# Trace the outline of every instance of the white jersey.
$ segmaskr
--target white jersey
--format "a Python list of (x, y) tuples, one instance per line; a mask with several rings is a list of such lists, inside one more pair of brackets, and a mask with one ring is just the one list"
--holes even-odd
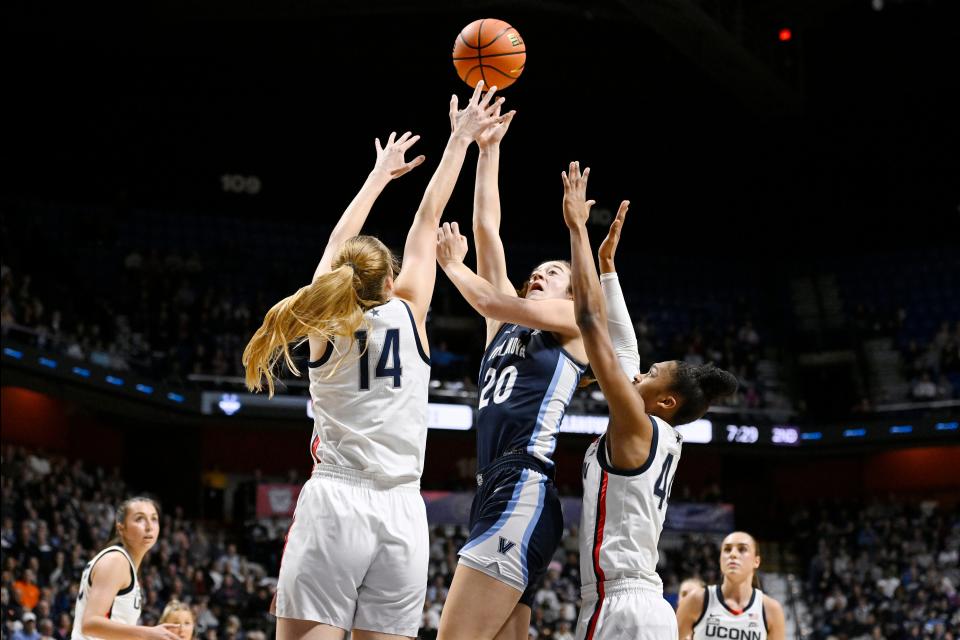
[(588, 447), (583, 465), (584, 491), (580, 533), (581, 583), (584, 592), (596, 590), (602, 601), (605, 581), (635, 580), (662, 593), (662, 581), (656, 571), (659, 557), (658, 548), (673, 480), (680, 459), (682, 438), (674, 428), (659, 418), (649, 416), (654, 426), (649, 457), (642, 467), (631, 470), (614, 469), (609, 462), (606, 434)]
[(422, 345), (411, 310), (405, 301), (395, 298), (379, 306), (369, 309), (364, 316), (368, 326), (360, 329), (354, 342), (340, 337), (330, 343), (321, 359), (309, 363), (310, 389), (315, 417), (311, 454), (316, 464), (329, 464), (367, 472), (399, 483), (418, 482), (422, 473), (427, 431), (427, 413), (430, 361)]
[(142, 600), (140, 587), (133, 562), (129, 555), (123, 547), (116, 545), (108, 547), (97, 554), (86, 566), (82, 574), (77, 600), (71, 637), (72, 640), (96, 640), (94, 636), (85, 635), (81, 633), (81, 626), (88, 598), (89, 590), (92, 585), (91, 574), (96, 563), (107, 553), (118, 552), (122, 553), (130, 565), (130, 583), (128, 587), (117, 593), (109, 610), (106, 615), (110, 620), (129, 625), (136, 625), (140, 617)]
[(755, 588), (748, 604), (743, 610), (738, 612), (731, 609), (726, 604), (719, 585), (712, 585), (705, 588), (704, 597), (704, 604), (700, 617), (693, 626), (693, 640), (719, 639), (724, 640), (767, 640), (767, 625), (763, 605), (763, 592)]

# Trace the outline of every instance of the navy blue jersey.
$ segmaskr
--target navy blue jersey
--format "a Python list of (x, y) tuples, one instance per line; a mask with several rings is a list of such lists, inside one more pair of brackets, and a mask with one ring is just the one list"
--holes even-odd
[(550, 457), (555, 449), (560, 422), (586, 367), (571, 356), (551, 333), (513, 324), (504, 324), (485, 351), (479, 377), (479, 411), (477, 424), (478, 450), (478, 468), (482, 469), (504, 454), (525, 453), (535, 457), (548, 466), (554, 465)]

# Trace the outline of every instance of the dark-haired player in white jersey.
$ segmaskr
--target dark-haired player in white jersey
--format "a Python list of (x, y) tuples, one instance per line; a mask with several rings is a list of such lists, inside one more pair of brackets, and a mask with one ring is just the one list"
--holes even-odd
[(785, 617), (781, 604), (761, 591), (758, 577), (756, 573), (761, 561), (757, 542), (749, 533), (738, 531), (730, 534), (723, 540), (720, 552), (720, 566), (723, 577), (721, 585), (711, 585), (695, 590), (680, 602), (677, 613), (678, 627), (681, 639), (692, 635), (693, 640), (785, 640)]
[[(646, 374), (627, 375), (611, 338), (604, 295), (593, 260), (586, 224), (593, 201), (586, 201), (588, 169), (581, 174), (578, 163), (572, 163), (564, 175), (563, 217), (570, 231), (573, 288), (576, 317), (591, 366), (608, 403), (610, 416), (607, 432), (588, 448), (583, 465), (584, 496), (580, 535), (582, 607), (576, 633), (578, 639), (631, 638), (672, 640), (678, 636), (673, 609), (662, 596), (662, 581), (656, 572), (658, 545), (672, 482), (680, 456), (682, 439), (671, 423), (687, 423), (702, 416), (714, 398), (735, 391), (736, 378), (712, 366), (694, 367), (674, 361), (655, 363)], [(617, 236), (629, 203), (624, 201), (610, 232)]]
[(178, 640), (177, 624), (161, 624), (154, 627), (137, 626), (142, 606), (142, 596), (137, 574), (142, 559), (157, 542), (160, 530), (158, 506), (151, 498), (134, 497), (126, 500), (117, 507), (115, 518), (115, 537), (86, 566), (82, 573), (71, 636), (71, 640), (125, 640), (130, 639), (153, 640)]

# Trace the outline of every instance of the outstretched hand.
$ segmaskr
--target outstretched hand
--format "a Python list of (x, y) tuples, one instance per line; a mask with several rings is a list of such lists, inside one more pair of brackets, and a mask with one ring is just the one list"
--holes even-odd
[(462, 262), (468, 250), (468, 246), (467, 239), (459, 233), (459, 227), (457, 222), (445, 223), (437, 229), (437, 260), (442, 269), (451, 263)]
[(607, 236), (602, 242), (598, 251), (598, 256), (602, 273), (611, 273), (615, 271), (614, 260), (616, 252), (621, 235), (622, 228), (630, 203), (627, 199), (621, 202), (621, 203), (615, 218), (610, 225)]
[(392, 132), (388, 138), (386, 146), (382, 146), (379, 138), (374, 139), (377, 152), (377, 157), (373, 172), (379, 174), (388, 179), (394, 179), (407, 173), (424, 162), (426, 156), (420, 155), (408, 162), (404, 158), (405, 152), (420, 139), (420, 135), (413, 135), (408, 131), (396, 140), (396, 133)]
[(460, 110), (458, 106), (458, 98), (455, 93), (451, 98), (449, 115), (450, 119), (452, 136), (458, 137), (471, 142), (487, 129), (502, 122), (508, 116), (500, 116), (499, 111), (505, 99), (501, 98), (493, 100), (497, 87), (493, 85), (487, 93), (482, 94), (484, 84), (482, 80), (477, 83), (473, 94), (465, 108)]
[(562, 179), (564, 187), (563, 206), (564, 219), (568, 227), (572, 229), (576, 227), (585, 225), (589, 217), (590, 210), (595, 203), (595, 200), (586, 200), (586, 190), (590, 169), (586, 168), (581, 175), (579, 162), (571, 162), (568, 172), (562, 172)]
[(501, 105), (498, 104), (493, 115), (497, 119), (496, 123), (490, 126), (481, 132), (477, 138), (477, 142), (481, 149), (498, 146), (505, 135), (516, 113), (515, 109), (501, 116)]

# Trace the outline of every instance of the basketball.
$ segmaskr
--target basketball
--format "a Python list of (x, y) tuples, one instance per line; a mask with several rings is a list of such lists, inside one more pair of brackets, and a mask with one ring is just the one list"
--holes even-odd
[(500, 89), (508, 87), (514, 83), (523, 71), (526, 59), (525, 44), (516, 29), (502, 20), (488, 18), (474, 21), (465, 27), (458, 35), (454, 45), (452, 56), (454, 65), (459, 75), (469, 86), (475, 87), (481, 79), (487, 87), (496, 86)]

